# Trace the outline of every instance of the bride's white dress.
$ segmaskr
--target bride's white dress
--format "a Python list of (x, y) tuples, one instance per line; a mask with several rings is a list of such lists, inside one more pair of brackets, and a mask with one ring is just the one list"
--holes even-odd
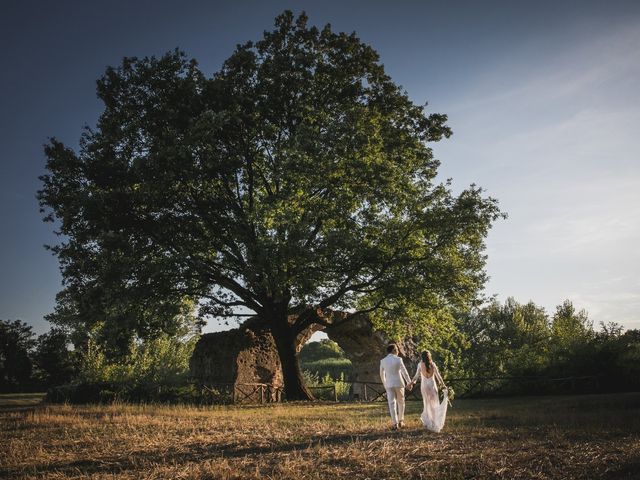
[(420, 376), (421, 384), (421, 393), (423, 401), (423, 411), (420, 417), (424, 426), (429, 430), (435, 432), (440, 432), (444, 425), (447, 413), (448, 395), (446, 387), (443, 392), (444, 397), (441, 403), (439, 399), (438, 390), (436, 379), (441, 380), (440, 374), (434, 363), (432, 365), (435, 371), (431, 376), (427, 376), (427, 371), (424, 363), (420, 362), (413, 380), (416, 380)]

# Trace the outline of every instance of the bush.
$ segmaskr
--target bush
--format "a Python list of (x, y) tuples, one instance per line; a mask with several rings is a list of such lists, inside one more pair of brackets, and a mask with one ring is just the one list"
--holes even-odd
[(101, 347), (93, 341), (89, 340), (85, 349), (81, 356), (80, 369), (77, 381), (81, 383), (89, 383), (112, 382), (137, 385), (156, 385), (161, 384), (174, 385), (184, 383), (188, 375), (189, 363), (197, 338), (193, 337), (185, 340), (167, 335), (161, 335), (156, 338), (141, 342), (131, 342), (129, 354), (118, 360), (109, 360)]
[(116, 399), (117, 393), (122, 390), (122, 386), (116, 384), (105, 382), (98, 382), (96, 383), (91, 383), (71, 384), (54, 387), (49, 389), (45, 401), (52, 403), (71, 403), (75, 404), (86, 403), (109, 403)]
[(80, 357), (80, 368), (75, 383), (50, 389), (47, 394), (46, 400), (53, 403), (110, 403), (115, 401), (138, 402), (191, 403), (212, 403), (219, 398), (201, 390), (188, 382), (189, 362), (197, 337), (183, 338), (162, 335), (143, 342), (132, 342), (128, 354), (119, 360), (108, 359), (104, 351), (97, 343), (90, 339)]
[(96, 383), (87, 383), (63, 385), (49, 389), (45, 400), (50, 403), (69, 403), (74, 404), (97, 403), (112, 403), (116, 401), (121, 401), (134, 403), (147, 402), (201, 404), (228, 403), (231, 397), (224, 392), (212, 392), (198, 388), (195, 384), (173, 385), (134, 385), (121, 383), (100, 382)]

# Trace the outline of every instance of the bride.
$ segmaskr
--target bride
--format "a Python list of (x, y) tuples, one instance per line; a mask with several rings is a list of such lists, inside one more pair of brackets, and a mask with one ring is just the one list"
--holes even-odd
[[(440, 432), (444, 425), (447, 411), (448, 397), (448, 390), (437, 367), (432, 359), (430, 351), (423, 351), (421, 354), (422, 360), (418, 365), (415, 376), (414, 376), (410, 385), (413, 386), (419, 377), (421, 380), (421, 393), (423, 401), (423, 411), (420, 417), (424, 426), (429, 430), (435, 432)], [(439, 400), (438, 389), (438, 384), (443, 386), (443, 391), (444, 397), (441, 403)]]

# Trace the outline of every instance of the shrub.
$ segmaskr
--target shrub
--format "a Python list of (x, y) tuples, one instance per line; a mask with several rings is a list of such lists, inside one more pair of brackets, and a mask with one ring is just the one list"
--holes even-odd
[(173, 385), (135, 385), (123, 383), (99, 382), (97, 383), (85, 383), (64, 385), (51, 388), (47, 391), (46, 401), (50, 403), (69, 403), (73, 404), (96, 403), (111, 403), (115, 401), (120, 401), (136, 403), (145, 402), (200, 404), (229, 403), (232, 397), (226, 392), (216, 392), (200, 389), (195, 384)]
[(49, 390), (47, 400), (51, 402), (90, 403), (106, 403), (118, 400), (136, 402), (158, 401), (169, 402), (202, 403), (209, 401), (211, 395), (204, 394), (194, 386), (188, 383), (189, 360), (197, 340), (196, 336), (181, 338), (164, 334), (152, 339), (131, 342), (128, 354), (117, 360), (108, 358), (103, 348), (90, 337), (85, 348), (80, 354), (80, 363), (78, 375), (73, 384), (60, 386)]
[(196, 342), (195, 337), (184, 340), (166, 335), (161, 335), (156, 338), (142, 342), (132, 342), (129, 353), (118, 361), (108, 360), (103, 349), (90, 339), (86, 348), (81, 356), (80, 369), (77, 381), (81, 383), (111, 382), (139, 384), (177, 384), (183, 382), (188, 374), (189, 360)]

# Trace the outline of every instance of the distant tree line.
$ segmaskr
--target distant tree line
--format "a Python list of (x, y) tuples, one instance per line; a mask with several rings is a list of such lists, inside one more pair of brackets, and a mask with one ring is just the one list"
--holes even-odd
[[(552, 315), (533, 302), (522, 304), (509, 297), (505, 303), (492, 301), (470, 312), (456, 315), (456, 329), (430, 338), (417, 337), (420, 347), (430, 349), (447, 379), (452, 379), (457, 394), (468, 395), (557, 393), (636, 390), (640, 388), (640, 330), (625, 330), (616, 323), (602, 324), (596, 329), (584, 310), (577, 310), (569, 300), (558, 306)], [(105, 324), (98, 324), (83, 334), (71, 336), (62, 328), (56, 327), (37, 337), (29, 325), (19, 320), (0, 320), (0, 392), (44, 391), (55, 386), (52, 399), (75, 399), (83, 401), (122, 399), (137, 400), (181, 399), (192, 400), (199, 395), (188, 380), (188, 363), (202, 326), (193, 314), (186, 313), (175, 321), (180, 325), (175, 335), (160, 334), (144, 339), (139, 338), (131, 340), (125, 354), (110, 350), (103, 341)], [(338, 345), (329, 339), (306, 344), (300, 352), (300, 362), (308, 385), (325, 384), (331, 380), (345, 382), (351, 377), (352, 365)], [(407, 359), (409, 365), (417, 359)]]
[(0, 320), (0, 392), (13, 392), (40, 391), (54, 385), (58, 385), (71, 381), (77, 373), (78, 359), (75, 352), (70, 349), (69, 335), (62, 328), (54, 327), (48, 332), (39, 336), (34, 333), (31, 326), (19, 320)]
[(133, 337), (124, 352), (110, 349), (108, 343), (103, 341), (106, 324), (98, 323), (88, 330), (71, 334), (65, 329), (55, 326), (47, 333), (37, 336), (31, 326), (19, 320), (0, 320), (0, 393), (14, 392), (47, 391), (54, 397), (74, 397), (76, 390), (81, 392), (79, 401), (111, 400), (118, 398), (136, 400), (158, 400), (157, 392), (188, 387), (188, 367), (190, 358), (201, 329), (201, 323), (191, 315), (187, 314), (176, 320), (179, 327), (174, 335), (161, 333), (145, 338)]
[(507, 377), (512, 379), (497, 379), (478, 383), (472, 381), (459, 383), (460, 393), (475, 394), (500, 393), (526, 394), (633, 390), (640, 389), (640, 330), (626, 330), (616, 323), (600, 324), (599, 329), (595, 329), (585, 310), (577, 310), (569, 300), (565, 301), (550, 315), (541, 307), (532, 302), (522, 304), (509, 297), (504, 304), (495, 301), (458, 317), (457, 326), (461, 335), (454, 342), (446, 341), (434, 347), (445, 365), (448, 378), (486, 378)]

